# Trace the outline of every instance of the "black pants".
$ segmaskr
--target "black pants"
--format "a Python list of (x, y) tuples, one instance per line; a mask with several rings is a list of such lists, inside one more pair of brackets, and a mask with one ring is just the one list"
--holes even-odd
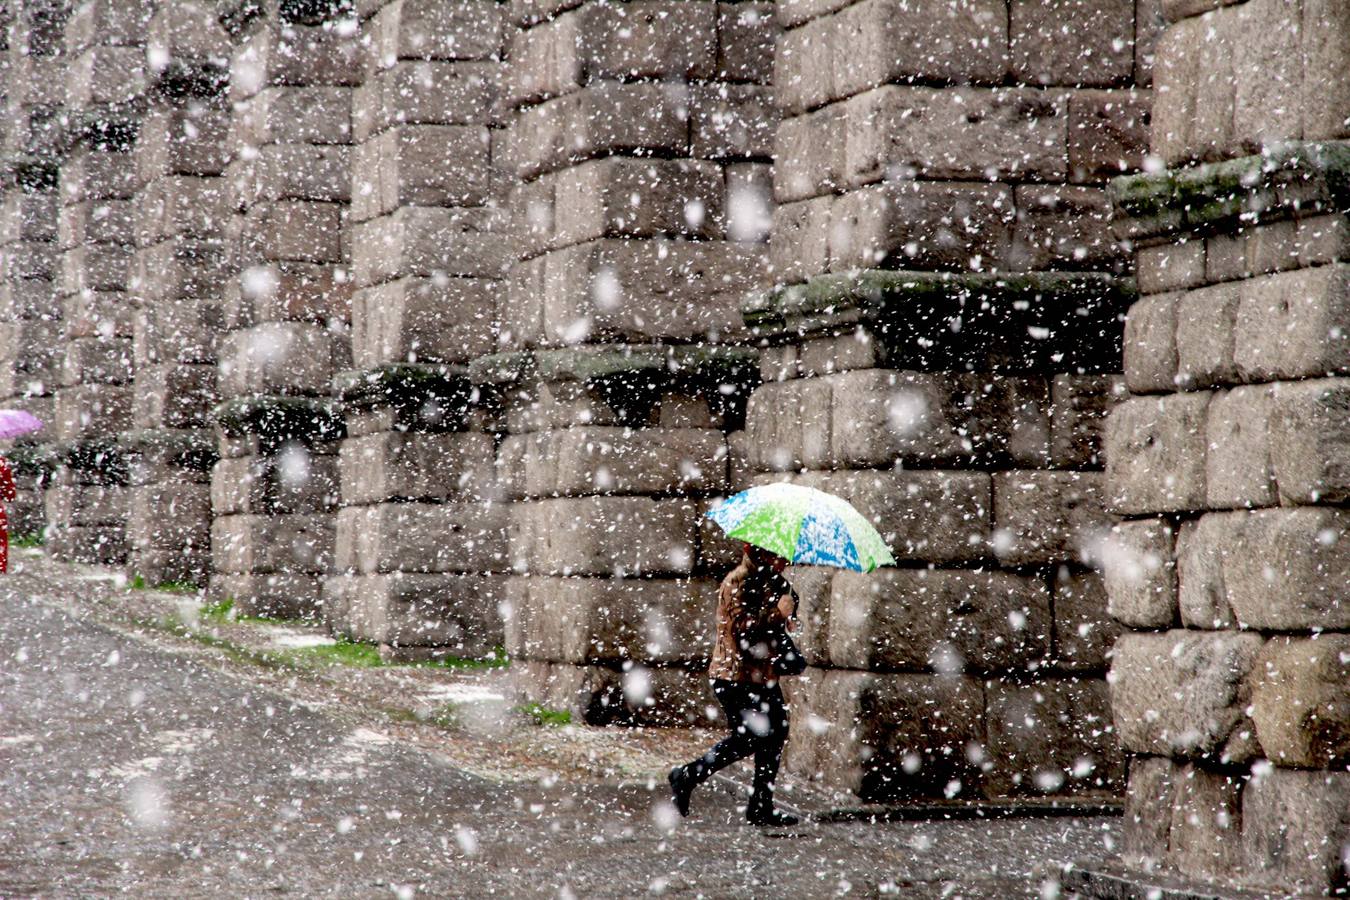
[(767, 811), (773, 808), (773, 786), (779, 767), (782, 751), (789, 732), (789, 714), (780, 688), (714, 679), (713, 690), (726, 716), (731, 733), (698, 759), (686, 765), (685, 770), (696, 785), (723, 768), (752, 754), (755, 758), (754, 785), (750, 805), (751, 811)]

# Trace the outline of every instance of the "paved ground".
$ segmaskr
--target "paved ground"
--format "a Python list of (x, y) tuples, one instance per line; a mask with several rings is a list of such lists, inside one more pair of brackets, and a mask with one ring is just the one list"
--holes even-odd
[[(979, 897), (1054, 896), (1059, 864), (1107, 856), (1119, 820), (1109, 817), (904, 822), (816, 821), (791, 829), (757, 830), (739, 823), (737, 779), (716, 783), (696, 798), (694, 815), (681, 821), (667, 802), (659, 773), (707, 738), (706, 734), (540, 726), (501, 705), (499, 672), (308, 665), (294, 647), (321, 639), (303, 629), (191, 622), (196, 600), (128, 589), (98, 570), (58, 566), (30, 554), (0, 586), (0, 897), (29, 896), (422, 896), (622, 897), (652, 893), (692, 897), (838, 896)], [(823, 812), (838, 800), (793, 784), (794, 804)]]

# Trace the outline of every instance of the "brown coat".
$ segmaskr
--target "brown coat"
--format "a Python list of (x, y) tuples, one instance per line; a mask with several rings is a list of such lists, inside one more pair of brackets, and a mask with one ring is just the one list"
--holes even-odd
[[(752, 646), (746, 638), (757, 629), (774, 621), (785, 622), (791, 627), (796, 608), (796, 597), (786, 579), (775, 573), (769, 581), (772, 596), (766, 603), (747, 605), (743, 589), (752, 569), (748, 559), (743, 559), (740, 565), (731, 571), (721, 583), (716, 618), (716, 635), (708, 676), (717, 680), (763, 684), (776, 679), (771, 660), (765, 655), (762, 644)], [(784, 598), (790, 598), (791, 615), (784, 611)]]

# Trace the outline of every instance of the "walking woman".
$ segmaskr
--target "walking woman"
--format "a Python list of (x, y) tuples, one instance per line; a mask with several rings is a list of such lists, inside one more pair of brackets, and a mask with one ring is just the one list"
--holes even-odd
[(780, 627), (794, 628), (798, 598), (782, 574), (787, 559), (747, 543), (741, 562), (721, 583), (716, 618), (716, 639), (709, 669), (713, 691), (725, 714), (730, 734), (699, 758), (670, 772), (669, 777), (674, 802), (681, 815), (687, 817), (692, 790), (720, 769), (753, 754), (755, 763), (753, 789), (746, 814), (751, 825), (796, 825), (797, 818), (775, 812), (773, 800), (774, 783), (789, 730), (789, 713), (775, 672), (773, 643), (765, 637)]

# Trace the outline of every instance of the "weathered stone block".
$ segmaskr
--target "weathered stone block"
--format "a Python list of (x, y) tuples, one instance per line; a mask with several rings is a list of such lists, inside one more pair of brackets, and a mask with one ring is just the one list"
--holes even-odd
[(66, 343), (61, 383), (64, 387), (83, 383), (122, 384), (129, 382), (132, 375), (131, 342), (125, 339), (76, 338)]
[(284, 619), (318, 619), (325, 609), (325, 602), (321, 590), (321, 581), (317, 576), (278, 573), (268, 574), (247, 574), (225, 573), (213, 569), (207, 595), (214, 602), (233, 600), (233, 608), (240, 616), (263, 616)]
[(1162, 633), (1124, 633), (1115, 645), (1109, 679), (1115, 728), (1125, 751), (1194, 759), (1202, 758), (1241, 763), (1250, 749), (1252, 726), (1244, 711), (1249, 701), (1249, 676), (1264, 639), (1252, 633), (1173, 631)]
[(1195, 288), (1205, 284), (1206, 270), (1205, 240), (1193, 239), (1180, 242), (1139, 249), (1136, 255), (1136, 275), (1140, 291), (1145, 294), (1151, 294)]
[(57, 438), (63, 442), (87, 437), (104, 437), (125, 429), (131, 422), (131, 388), (126, 385), (83, 384), (58, 390), (55, 413)]
[(322, 326), (303, 323), (264, 323), (250, 329), (229, 334), (221, 341), (219, 387), (223, 396), (243, 396), (251, 393), (268, 394), (300, 393), (325, 394), (335, 372), (341, 365), (341, 358), (335, 361), (334, 356), (338, 351), (337, 336)]
[(1046, 3), (1041, 0), (1012, 0), (1009, 9), (1009, 53), (1012, 76), (1018, 81), (1038, 85), (1093, 86), (1110, 86), (1129, 82), (1133, 74), (1135, 26), (1135, 8), (1132, 0), (1096, 0), (1090, 3)]
[(328, 579), (324, 586), (325, 594), (348, 593), (336, 603), (346, 610), (345, 620), (327, 617), (331, 628), (358, 640), (399, 646), (448, 648), (456, 657), (485, 658), (503, 643), (502, 617), (498, 607), (503, 598), (504, 581), (500, 576), (483, 575), (394, 573)]
[(335, 569), (364, 575), (397, 572), (462, 572), (481, 573), (507, 570), (506, 530), (507, 514), (505, 505), (499, 503), (467, 504), (383, 503), (367, 507), (346, 507), (337, 514)]
[(1017, 269), (1079, 268), (1121, 270), (1126, 262), (1127, 253), (1110, 229), (1111, 209), (1104, 191), (1096, 187), (1036, 185), (1016, 187), (1017, 218), (1010, 258), (1011, 267)]
[(1072, 671), (1100, 671), (1106, 668), (1110, 650), (1120, 632), (1120, 627), (1109, 615), (1105, 584), (1102, 576), (1094, 572), (1075, 572), (1061, 565), (1051, 580), (1054, 627), (1053, 657), (1058, 667)]
[(834, 787), (851, 790), (871, 800), (970, 795), (978, 788), (978, 769), (968, 759), (966, 748), (983, 737), (983, 692), (978, 681), (957, 676), (887, 675), (815, 669), (786, 683), (797, 724), (791, 731), (784, 759), (787, 770)]
[(531, 178), (574, 162), (613, 152), (634, 152), (682, 154), (687, 151), (688, 133), (687, 86), (651, 83), (625, 84), (602, 82), (524, 110), (510, 126), (508, 157), (519, 178)]
[(216, 388), (216, 372), (214, 367), (207, 365), (186, 365), (168, 364), (140, 368), (136, 373), (136, 387), (133, 399), (133, 424), (138, 428), (202, 428), (207, 425), (210, 411), (220, 398)]
[(1208, 388), (1215, 385), (1230, 384), (1236, 380), (1237, 370), (1234, 360), (1234, 332), (1240, 291), (1236, 283), (1223, 283), (1186, 292), (1177, 297), (1176, 330), (1177, 367), (1176, 382), (1182, 389)]
[(800, 282), (828, 270), (830, 261), (830, 245), (832, 213), (837, 199), (831, 195), (798, 202), (777, 204), (773, 209), (768, 262), (769, 273), (782, 283)]
[[(133, 251), (128, 237), (128, 245), (108, 244), (89, 244), (64, 252), (61, 257), (61, 284), (64, 293), (108, 292), (121, 292), (127, 290)], [(51, 245), (36, 245), (39, 253), (35, 253), (32, 259), (17, 270), (11, 269), (12, 277), (42, 277), (41, 271), (27, 269), (26, 265), (40, 265), (40, 251)]]
[(342, 145), (296, 144), (272, 143), (259, 148), (257, 159), (253, 164), (251, 190), (234, 196), (236, 202), (252, 203), (290, 200), (305, 201), (344, 202), (350, 200), (351, 174), (350, 148)]
[(128, 488), (118, 485), (53, 485), (45, 491), (46, 512), (48, 521), (67, 526), (123, 526), (128, 516), (129, 504)]
[(755, 468), (770, 471), (791, 471), (803, 468), (825, 468), (831, 459), (830, 448), (831, 385), (828, 379), (800, 379), (784, 382), (766, 384), (755, 390), (748, 402), (746, 424), (751, 465)]
[(1236, 624), (1227, 599), (1224, 578), (1227, 562), (1237, 549), (1246, 516), (1239, 514), (1211, 514), (1182, 524), (1177, 540), (1178, 601), (1183, 625), (1207, 629), (1233, 628)]
[(694, 568), (697, 539), (697, 505), (680, 499), (660, 500), (643, 497), (595, 497), (540, 500), (511, 506), (509, 542), (513, 569), (521, 573), (552, 575), (688, 575)]
[(139, 177), (146, 182), (158, 177), (179, 175), (198, 176), (217, 176), (223, 174), (229, 161), (229, 133), (231, 125), (230, 111), (222, 106), (202, 105), (189, 108), (164, 106), (155, 106), (140, 119), (137, 131), (136, 155)]
[(435, 0), (396, 0), (382, 5), (371, 24), (375, 42), (374, 52), (379, 60), (412, 59), (482, 59), (496, 53), (501, 46), (502, 16), (501, 5), (490, 0), (473, 0), (448, 6)]
[(258, 203), (247, 211), (242, 242), (245, 254), (271, 262), (292, 261), (319, 263), (340, 263), (343, 259), (343, 243), (344, 205), (335, 203), (297, 200)]
[(434, 434), (388, 432), (348, 439), (342, 445), (339, 460), (343, 502), (347, 504), (365, 504), (400, 499), (474, 499), (491, 497), (495, 489), (493, 470), (493, 438), (488, 434), (461, 432)]
[(533, 659), (576, 664), (617, 663), (632, 661), (653, 664), (687, 663), (706, 666), (717, 600), (717, 584), (704, 580), (641, 580), (610, 578), (561, 578), (519, 577), (509, 579), (506, 648), (513, 659)]
[(91, 48), (68, 63), (66, 85), (66, 104), (72, 108), (84, 109), (106, 105), (126, 104), (142, 94), (148, 85), (144, 48), (135, 46), (105, 46)]
[(1206, 504), (1205, 461), (1206, 442), (1204, 429), (1210, 397), (1209, 393), (1187, 393), (1158, 398), (1134, 397), (1119, 404), (1109, 416), (1105, 439), (1106, 466), (1104, 503), (1108, 511), (1128, 515), (1203, 509)]
[(1067, 94), (1025, 89), (931, 88), (887, 85), (847, 100), (846, 176), (848, 185), (857, 186), (883, 179), (888, 173), (903, 172), (934, 179), (1030, 178), (1057, 181), (1067, 176)]
[(1242, 854), (1244, 878), (1286, 893), (1290, 889), (1324, 896), (1343, 883), (1349, 873), (1343, 850), (1350, 838), (1350, 775), (1344, 772), (1306, 771), (1276, 768), (1250, 781), (1242, 797)]
[(1213, 393), (1206, 420), (1206, 483), (1209, 508), (1234, 508), (1268, 506), (1277, 502), (1273, 467), (1272, 442), (1282, 437), (1271, 426), (1274, 410), (1271, 388), (1265, 385), (1240, 387)]
[(394, 213), (354, 227), (352, 231), (353, 276), (357, 285), (363, 287), (407, 276), (423, 277), (446, 276), (500, 278), (506, 274), (509, 255), (506, 218), (500, 210), (485, 208), (453, 209), (405, 207)]
[(53, 557), (57, 560), (95, 565), (119, 565), (127, 559), (128, 550), (124, 529), (120, 526), (68, 526), (49, 521), (45, 531), (45, 543)]
[(515, 498), (593, 494), (639, 494), (694, 493), (723, 490), (726, 486), (725, 439), (720, 431), (706, 428), (696, 429), (657, 428), (636, 430), (614, 427), (581, 427), (508, 436), (499, 450), (498, 475), (508, 493)]
[(328, 571), (332, 561), (334, 538), (333, 517), (328, 515), (233, 515), (216, 517), (211, 525), (212, 557), (215, 571), (228, 574), (291, 574), (308, 573), (321, 574)]
[(1187, 876), (1208, 878), (1230, 877), (1241, 869), (1241, 844), (1238, 839), (1242, 825), (1240, 803), (1245, 780), (1238, 775), (1209, 771), (1194, 765), (1184, 765), (1174, 772), (1174, 792), (1169, 831), (1167, 862)]
[(1268, 453), (1281, 501), (1287, 503), (1343, 503), (1350, 499), (1350, 379), (1316, 379), (1302, 382), (1275, 384), (1271, 401)]
[(1350, 682), (1350, 636), (1343, 634), (1319, 634), (1310, 639), (1275, 637), (1268, 641), (1254, 665), (1251, 715), (1264, 756), (1279, 765), (1326, 769), (1350, 753), (1350, 699), (1345, 686)]
[(1069, 794), (1118, 790), (1124, 780), (1124, 760), (1110, 727), (1111, 715), (1106, 682), (1099, 679), (1045, 679), (1031, 686), (990, 681), (985, 685), (988, 736), (985, 783), (986, 795)]
[(1167, 855), (1172, 809), (1176, 788), (1175, 781), (1179, 767), (1168, 758), (1135, 756), (1129, 759), (1125, 815), (1122, 827), (1121, 860), (1128, 866), (1150, 872), (1156, 870), (1164, 861)]
[(1178, 370), (1178, 354), (1176, 340), (1178, 294), (1160, 294), (1143, 298), (1132, 305), (1126, 319), (1124, 339), (1124, 373), (1126, 385), (1132, 393), (1163, 393), (1175, 390)]
[(312, 453), (298, 444), (289, 444), (276, 455), (233, 457), (219, 460), (212, 469), (211, 486), (212, 509), (216, 515), (245, 514), (283, 514), (316, 513), (331, 509), (337, 504), (339, 488), (337, 461), (333, 455)]
[(1151, 93), (1137, 90), (1121, 91), (1082, 90), (1071, 93), (1068, 102), (1068, 148), (1070, 177), (1075, 181), (1086, 181), (1116, 176), (1141, 169), (1149, 144), (1149, 122), (1152, 99)]
[(353, 136), (351, 120), (352, 92), (350, 88), (308, 84), (265, 88), (255, 97), (240, 104), (232, 126), (236, 139), (258, 147), (272, 143), (318, 144), (344, 144), (350, 142)]
[(211, 513), (210, 487), (205, 484), (178, 482), (129, 488), (129, 505), (127, 527), (127, 537), (132, 550), (159, 548), (191, 554), (209, 554)]
[(834, 577), (829, 616), (829, 658), (835, 666), (867, 670), (934, 670), (946, 676), (965, 671), (1003, 671), (1024, 669), (1049, 655), (1051, 635), (1050, 596), (1043, 580), (1002, 573), (919, 569), (887, 569), (867, 575), (843, 572)]
[(888, 182), (848, 193), (833, 203), (828, 234), (830, 271), (864, 268), (888, 268), (900, 264), (911, 268), (967, 268), (973, 259), (993, 268), (1010, 264), (1012, 225), (1015, 207), (1011, 190), (1002, 186), (955, 185), (915, 181)]
[(490, 121), (497, 96), (496, 64), (480, 62), (438, 61), (400, 61), (371, 75), (365, 84), (354, 92), (352, 112), (353, 134), (356, 140), (364, 141), (373, 135), (399, 125), (465, 125)]
[(1332, 265), (1254, 278), (1243, 282), (1237, 315), (1235, 362), (1243, 380), (1260, 381), (1322, 376), (1350, 370), (1350, 265)]
[(1274, 509), (1232, 514), (1241, 520), (1235, 527), (1238, 534), (1214, 535), (1214, 541), (1225, 540), (1233, 548), (1224, 560), (1223, 582), (1226, 598), (1237, 621), (1245, 626), (1267, 630), (1350, 629), (1350, 563), (1350, 512), (1339, 508), (1306, 508)]
[(388, 363), (417, 362), (462, 363), (492, 351), (495, 347), (495, 295), (501, 291), (499, 282), (483, 279), (407, 277), (356, 292), (353, 298), (352, 350), (355, 364), (364, 369)]
[(1119, 376), (1086, 376), (1061, 374), (1055, 376), (1052, 383), (1051, 428), (1051, 463), (1057, 468), (1086, 468), (1100, 466), (1103, 434), (1108, 414), (1127, 394), (1123, 378)]
[(1138, 628), (1168, 628), (1176, 621), (1178, 608), (1175, 539), (1173, 527), (1165, 519), (1147, 519), (1116, 523), (1102, 547), (1101, 566), (1110, 615), (1127, 625)]
[(718, 34), (718, 47), (716, 77), (720, 79), (767, 84), (771, 82), (774, 59), (775, 38), (779, 32), (774, 21), (774, 4), (765, 2), (753, 3), (719, 2), (717, 26)]
[(1102, 502), (1101, 477), (1098, 473), (1079, 472), (1013, 471), (994, 473), (992, 487), (995, 531), (993, 541), (995, 553), (1003, 564), (1024, 565), (1064, 560), (1086, 560), (1094, 546), (1104, 538), (1111, 524), (1104, 511)]

